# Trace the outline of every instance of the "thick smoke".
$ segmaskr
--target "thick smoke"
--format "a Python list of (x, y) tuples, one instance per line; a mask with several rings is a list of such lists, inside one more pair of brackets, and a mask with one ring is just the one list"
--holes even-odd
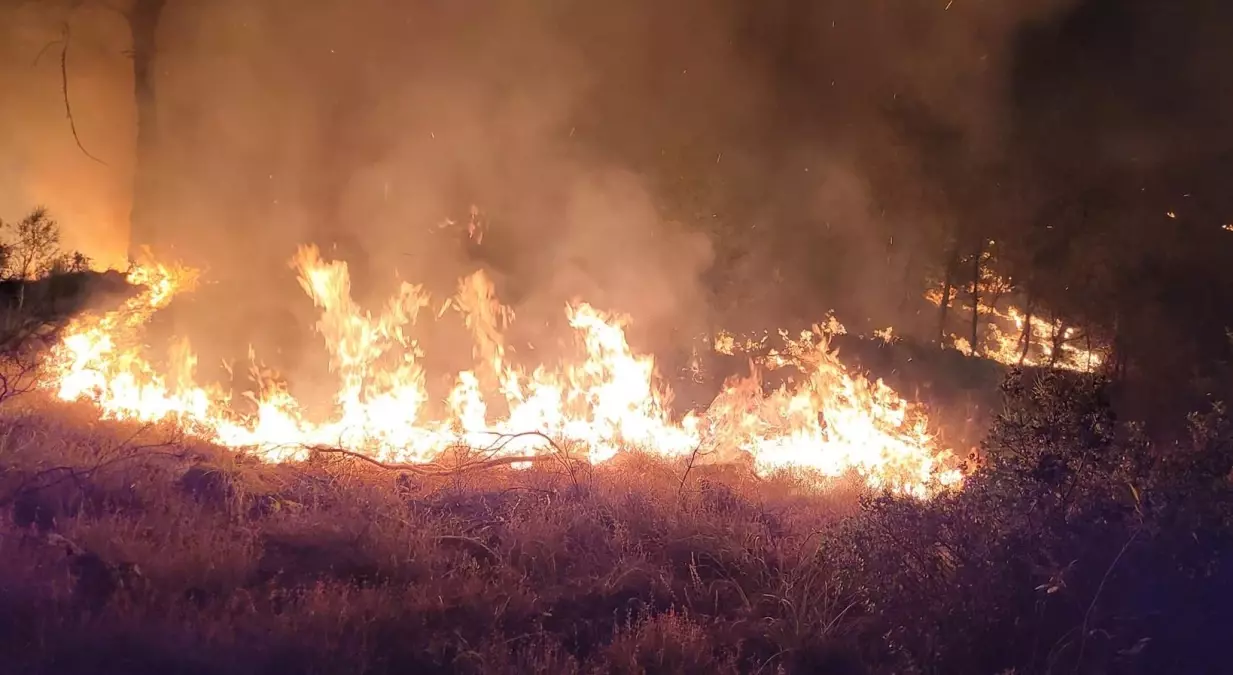
[[(228, 346), (247, 344), (283, 352), (284, 368), (317, 358), (308, 329), (314, 314), (285, 263), (299, 244), (314, 243), (351, 263), (359, 301), (378, 303), (401, 277), (448, 294), (456, 277), (482, 264), (492, 270), (502, 293), (532, 324), (560, 314), (564, 301), (577, 296), (633, 315), (644, 344), (663, 347), (719, 322), (778, 322), (793, 313), (815, 317), (832, 306), (861, 322), (897, 323), (911, 285), (933, 262), (923, 251), (938, 223), (964, 215), (953, 184), (1004, 152), (1013, 49), (1018, 32), (1059, 12), (1065, 0), (998, 2), (967, 0), (825, 1), (535, 2), (170, 0), (159, 22), (157, 67), (158, 149), (139, 169), (158, 174), (159, 246), (207, 270), (214, 282), (175, 317), (176, 329)], [(124, 20), (87, 2), (72, 10), (68, 4), (10, 11), (5, 44), (6, 122), (5, 212), (13, 212), (23, 200), (44, 202), (64, 220), (72, 242), (98, 254), (123, 250), (117, 214), (125, 213), (134, 122)], [(66, 18), (74, 28), (71, 86), (80, 137), (111, 166), (102, 168), (77, 152), (64, 118), (57, 69), (28, 63)], [(480, 262), (444, 221), (476, 217), (488, 228)]]

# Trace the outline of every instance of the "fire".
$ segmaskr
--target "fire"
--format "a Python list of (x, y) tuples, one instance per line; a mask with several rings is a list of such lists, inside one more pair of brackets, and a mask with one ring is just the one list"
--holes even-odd
[[(1084, 372), (1095, 372), (1105, 364), (1106, 355), (1089, 343), (1079, 344), (1084, 336), (1074, 327), (1029, 314), (1011, 304), (1004, 309), (981, 300), (977, 312), (986, 319), (981, 330), (979, 356), (1009, 365), (1017, 364), (1038, 367), (1047, 367)], [(965, 354), (973, 354), (973, 346), (969, 338), (951, 334), (950, 345)], [(942, 290), (930, 289), (924, 297), (934, 305), (940, 306), (943, 300)], [(982, 285), (1009, 287), (1005, 281), (991, 275)], [(952, 297), (951, 301), (958, 305), (957, 298)]]
[[(580, 301), (565, 308), (581, 349), (578, 360), (528, 371), (512, 363), (504, 335), (515, 314), (500, 302), (491, 281), (480, 271), (464, 279), (438, 315), (453, 308), (473, 334), (476, 368), (459, 373), (440, 413), (435, 414), (413, 329), (431, 303), (423, 288), (406, 282), (377, 314), (363, 309), (352, 300), (346, 263), (323, 260), (315, 247), (302, 247), (290, 262), (303, 289), (321, 312), (315, 328), (323, 340), (337, 385), (330, 420), (312, 420), (289, 387), (251, 357), (255, 412), (240, 413), (220, 388), (195, 383), (195, 356), (186, 340), (173, 345), (166, 376), (145, 360), (138, 338), (143, 325), (178, 293), (191, 289), (196, 275), (186, 268), (149, 263), (135, 268), (128, 278), (144, 290), (115, 311), (77, 318), (49, 355), (47, 387), (63, 401), (91, 400), (106, 418), (174, 422), (199, 437), (276, 462), (304, 459), (314, 447), (338, 447), (385, 462), (428, 463), (454, 448), (484, 449), (491, 456), (524, 457), (548, 452), (546, 438), (581, 452), (594, 464), (634, 448), (665, 455), (728, 459), (741, 452), (749, 454), (759, 472), (798, 468), (832, 478), (854, 471), (871, 486), (922, 496), (961, 482), (962, 476), (928, 431), (926, 417), (885, 385), (848, 372), (826, 345), (825, 335), (843, 331), (838, 321), (786, 341), (787, 349), (771, 353), (770, 367), (795, 367), (797, 385), (764, 393), (758, 370), (746, 379), (731, 382), (706, 410), (675, 419), (670, 411), (671, 391), (658, 379), (653, 358), (633, 352), (624, 336), (628, 318), (610, 315)], [(716, 349), (731, 348), (730, 336), (716, 341)]]

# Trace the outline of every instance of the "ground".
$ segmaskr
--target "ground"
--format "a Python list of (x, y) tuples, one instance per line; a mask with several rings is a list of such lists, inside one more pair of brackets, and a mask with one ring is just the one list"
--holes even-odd
[(560, 464), (433, 477), (386, 471), (335, 456), (296, 466), (266, 466), (226, 451), (182, 440), (171, 429), (89, 422), (89, 409), (7, 415), (0, 424), (0, 492), (11, 515), (0, 531), (0, 651), (13, 672), (75, 673), (692, 672), (814, 672), (819, 664), (841, 673), (855, 656), (829, 641), (828, 630), (843, 616), (814, 565), (817, 531), (855, 507), (854, 487), (841, 481), (824, 492), (788, 476), (760, 480), (743, 467), (698, 467), (638, 454), (595, 468)]
[(319, 454), (305, 463), (274, 466), (182, 437), (175, 429), (102, 422), (89, 406), (42, 405), (33, 394), (0, 406), (0, 662), (4, 672), (37, 674), (530, 673), (1194, 673), (1225, 672), (1227, 628), (1233, 621), (1233, 422), (1222, 405), (1191, 416), (1186, 442), (1152, 442), (1139, 425), (1117, 421), (1105, 381), (1076, 373), (1010, 373), (1001, 388), (1004, 400), (962, 489), (924, 499), (872, 493), (850, 478), (822, 484), (797, 474), (759, 478), (743, 465), (702, 466), (630, 451), (596, 467), (571, 462), (572, 447), (526, 469), (446, 470), (461, 458), (447, 457), (437, 471), (386, 470), (338, 453)]

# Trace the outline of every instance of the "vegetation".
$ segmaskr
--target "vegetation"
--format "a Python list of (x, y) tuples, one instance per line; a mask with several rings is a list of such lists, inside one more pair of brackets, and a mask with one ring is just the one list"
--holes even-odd
[[(559, 462), (523, 470), (391, 471), (325, 451), (300, 465), (269, 465), (186, 438), (174, 427), (99, 422), (89, 406), (47, 406), (31, 389), (37, 375), (37, 341), (27, 336), (8, 343), (5, 372), (22, 363), (26, 386), (5, 391), (0, 432), (0, 661), (12, 673), (610, 673), (907, 673), (1215, 672), (1224, 662), (1219, 643), (1233, 615), (1224, 599), (1233, 588), (1233, 424), (1222, 405), (1190, 417), (1184, 441), (1152, 441), (1140, 426), (1118, 421), (1106, 379), (1088, 374), (1014, 370), (1002, 385), (1003, 402), (964, 488), (928, 501), (870, 493), (853, 479), (819, 486), (806, 476), (757, 477), (745, 466), (699, 466), (630, 452), (598, 468), (573, 461), (564, 447)], [(5, 257), (22, 287), (77, 273), (56, 262), (54, 222), (38, 211), (15, 229), (20, 234)], [(852, 341), (848, 346), (870, 367), (896, 369), (933, 358), (922, 346)], [(982, 381), (993, 375), (970, 358), (952, 363), (958, 380)], [(15, 312), (32, 313), (38, 306), (18, 299)]]
[(636, 455), (596, 468), (569, 465), (430, 476), (388, 472), (325, 454), (299, 466), (270, 466), (184, 440), (171, 429), (86, 424), (66, 413), (10, 406), (0, 426), (0, 497), (9, 516), (0, 532), (0, 654), (12, 673), (257, 673), (544, 672), (693, 673), (1216, 672), (1221, 632), (1233, 615), (1224, 599), (1232, 588), (1233, 426), (1221, 407), (1191, 418), (1192, 437), (1167, 449), (1148, 442), (1135, 426), (1116, 421), (1103, 382), (1086, 375), (1047, 373), (1030, 378), (1016, 372), (1004, 385), (1005, 406), (984, 446), (986, 458), (961, 492), (928, 501), (862, 494), (846, 482), (821, 492), (787, 475), (759, 481), (737, 467), (692, 467)]
[(78, 252), (64, 252), (60, 246), (59, 224), (42, 208), (38, 208), (16, 223), (0, 220), (0, 401), (35, 388), (39, 352), (55, 340), (65, 320), (85, 307), (88, 298), (96, 295), (125, 293), (130, 290), (120, 273), (92, 273), (89, 258)]
[[(1002, 383), (1003, 401), (963, 490), (924, 502), (863, 492), (847, 484), (816, 490), (801, 477), (754, 478), (741, 467), (691, 467), (637, 455), (597, 468), (574, 465), (427, 476), (391, 473), (331, 455), (294, 467), (269, 467), (187, 441), (172, 429), (97, 425), (38, 408), (33, 397), (7, 401), (0, 432), (0, 606), (0, 658), (15, 672), (549, 672), (870, 672), (874, 673), (1209, 672), (1227, 669), (1217, 648), (1230, 622), (1233, 425), (1221, 400), (1233, 400), (1233, 342), (1223, 316), (1231, 302), (1227, 124), (1218, 99), (1191, 94), (1202, 57), (1178, 13), (1144, 2), (1080, 2), (1014, 32), (1006, 64), (985, 66), (995, 44), (948, 52), (916, 38), (917, 52), (892, 53), (865, 39), (837, 40), (835, 16), (811, 3), (720, 3), (739, 30), (728, 41), (754, 88), (729, 71), (709, 84), (705, 65), (723, 54), (658, 52), (648, 59), (612, 58), (604, 13), (572, 30), (594, 84), (561, 123), (573, 147), (635, 172), (651, 187), (661, 214), (707, 230), (718, 261), (707, 272), (717, 314), (761, 320), (776, 310), (888, 303), (910, 318), (925, 289), (939, 288), (941, 303), (909, 333), (934, 338), (956, 332), (981, 351), (980, 307), (1011, 299), (1030, 318), (1045, 318), (1057, 337), (1097, 345), (1110, 356), (1101, 375), (1014, 371)], [(60, 256), (54, 223), (41, 211), (5, 228), (12, 240), (0, 248), (0, 401), (34, 387), (39, 347), (88, 294), (88, 260)], [(126, 0), (116, 5), (130, 27), (137, 134), (132, 218), (137, 240), (154, 242), (159, 178), (155, 78), (166, 0)], [(910, 343), (863, 356), (968, 408), (993, 373), (978, 361)], [(377, 161), (342, 133), (324, 133), (307, 155), (328, 168), (313, 215), (337, 221), (348, 174)], [(988, 104), (951, 96), (1003, 66), (1009, 119), (967, 119)], [(328, 110), (326, 131), (374, 126), (362, 84)], [(656, 46), (702, 30), (687, 11), (677, 27), (668, 13), (633, 32)], [(933, 34), (929, 16), (960, 24), (932, 2), (891, 12), (910, 38)], [(76, 143), (66, 64), (74, 2), (65, 2), (60, 67), (65, 112)], [(852, 277), (872, 286), (887, 276), (854, 274), (883, 257), (893, 270), (889, 293), (851, 293)], [(872, 5), (840, 16), (841, 33), (888, 13)], [(357, 79), (353, 68), (320, 68), (330, 92)], [(721, 99), (766, 99), (774, 115), (713, 103)], [(1114, 7), (1128, 7), (1137, 32), (1118, 35)], [(399, 62), (373, 38), (365, 52), (373, 62)], [(1114, 46), (1156, 44), (1148, 60)], [(896, 67), (850, 70), (882, 58)], [(370, 8), (367, 21), (397, 26)], [(822, 192), (839, 203), (810, 208)], [(1166, 79), (1149, 93), (1134, 83)], [(646, 96), (629, 84), (655, 82)], [(387, 145), (378, 133), (360, 144)]]
[[(89, 406), (48, 406), (30, 390), (38, 369), (29, 368), (23, 389), (5, 390), (0, 423), (0, 659), (12, 673), (623, 673), (1215, 673), (1224, 665), (1220, 642), (1233, 614), (1225, 600), (1233, 585), (1233, 423), (1222, 404), (1188, 418), (1182, 441), (1152, 440), (1141, 426), (1118, 420), (1107, 378), (1049, 370), (1011, 371), (1001, 386), (1003, 402), (963, 489), (928, 501), (869, 493), (858, 480), (819, 486), (806, 476), (757, 477), (745, 466), (699, 466), (631, 452), (598, 467), (575, 463), (564, 447), (559, 462), (521, 470), (391, 471), (325, 451), (300, 465), (269, 465), (186, 438), (174, 427), (99, 422)], [(22, 223), (5, 259), (26, 275), (72, 276), (54, 247), (54, 222), (38, 211)], [(847, 345), (868, 367), (897, 369), (934, 358), (919, 345), (852, 341)], [(7, 364), (38, 364), (29, 336), (9, 343)], [(961, 359), (948, 366), (973, 383), (990, 377), (977, 360)]]

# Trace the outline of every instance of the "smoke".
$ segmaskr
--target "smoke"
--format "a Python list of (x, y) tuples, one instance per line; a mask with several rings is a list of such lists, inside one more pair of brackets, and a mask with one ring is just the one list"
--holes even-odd
[(0, 6), (0, 88), (5, 102), (0, 108), (0, 217), (7, 221), (18, 220), (38, 205), (47, 205), (64, 228), (63, 245), (87, 252), (100, 266), (124, 266), (133, 154), (131, 65), (116, 46), (124, 44), (128, 33), (122, 17), (101, 7), (83, 6), (70, 23), (71, 38), (64, 62), (78, 134), (83, 146), (105, 164), (86, 157), (75, 143), (66, 114), (61, 66), (65, 15), (49, 11), (40, 2)]
[[(1062, 9), (1066, 0), (995, 2), (968, 0), (792, 1), (684, 0), (673, 2), (323, 0), (319, 2), (170, 0), (161, 18), (156, 73), (160, 133), (156, 152), (140, 168), (158, 175), (159, 245), (207, 271), (214, 282), (174, 318), (175, 330), (231, 346), (254, 343), (265, 353), (282, 351), (285, 368), (318, 357), (308, 350), (313, 310), (285, 264), (297, 245), (311, 242), (350, 262), (359, 301), (378, 303), (400, 278), (424, 283), (440, 297), (463, 274), (485, 264), (521, 316), (537, 326), (575, 297), (632, 314), (646, 344), (661, 345), (739, 315), (771, 322), (836, 307), (870, 324), (898, 321), (909, 289), (933, 261), (918, 253), (941, 222), (962, 216), (949, 190), (1005, 151), (1014, 37)], [(100, 167), (77, 153), (62, 117), (57, 72), (27, 65), (70, 9), (22, 10), (6, 30), (23, 38), (5, 43), (4, 90), (19, 105), (4, 109), (7, 181), (3, 209), (23, 201), (45, 201), (68, 227), (69, 241), (92, 252), (124, 250), (119, 214), (126, 214), (134, 116), (124, 20), (87, 4), (72, 11), (74, 104), (82, 139), (112, 166)], [(467, 223), (474, 205), (487, 228), (480, 261), (444, 221)]]

